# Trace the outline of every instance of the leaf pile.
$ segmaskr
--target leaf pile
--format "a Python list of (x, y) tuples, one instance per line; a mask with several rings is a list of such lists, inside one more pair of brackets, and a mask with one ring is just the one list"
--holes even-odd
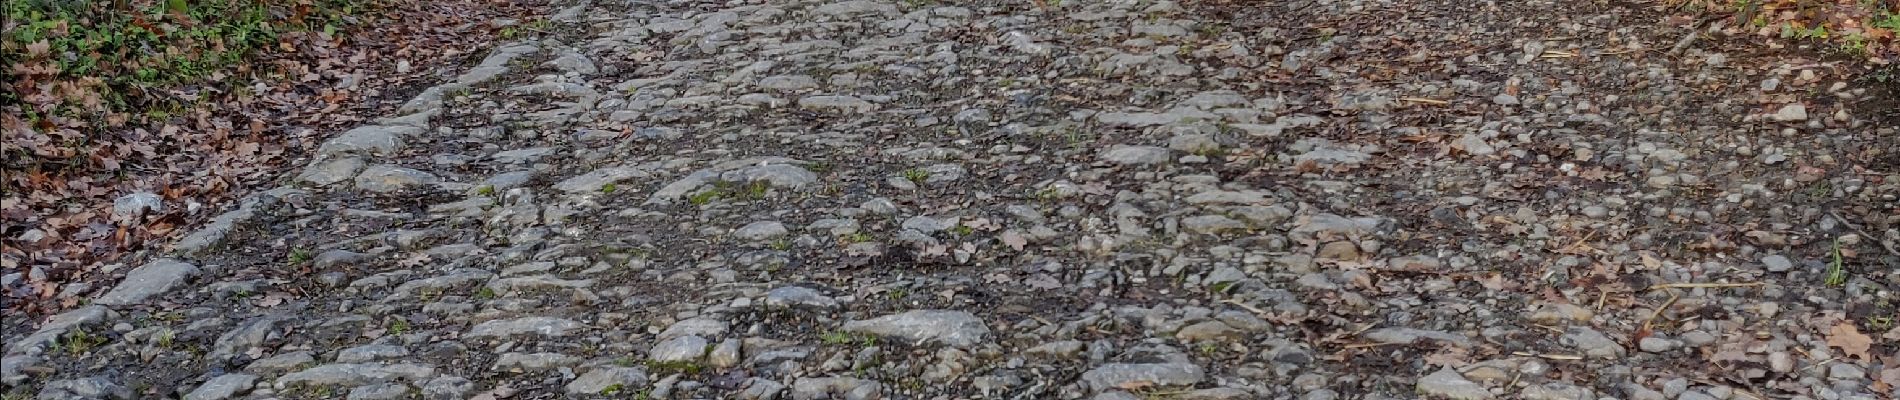
[(1883, 0), (1678, 0), (1681, 7), (1699, 9), (1730, 19), (1731, 31), (1765, 37), (1798, 40), (1814, 40), (1825, 44), (1825, 51), (1846, 57), (1864, 60), (1875, 65), (1891, 65), (1900, 55), (1900, 10), (1900, 1)]
[[(0, 95), (0, 153), (4, 153), (3, 242), (0, 247), (0, 274), (21, 273), (2, 290), (7, 309), (45, 310), (62, 285), (96, 279), (91, 268), (149, 248), (209, 215), (245, 190), (264, 187), (328, 135), (393, 108), (414, 90), (470, 58), (502, 29), (496, 22), (541, 6), (537, 3), (488, 0), (415, 1), (407, 0), (125, 0), (119, 1), (5, 0), (7, 18), (0, 29), (0, 62), (5, 88)], [(143, 191), (163, 197), (162, 207), (142, 215), (112, 217), (113, 199)]]

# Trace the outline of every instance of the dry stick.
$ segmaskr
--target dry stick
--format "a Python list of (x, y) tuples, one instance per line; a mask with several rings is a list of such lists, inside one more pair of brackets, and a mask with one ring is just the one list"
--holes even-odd
[(1227, 299), (1220, 302), (1223, 303), (1235, 305), (1254, 313), (1265, 315), (1271, 315), (1271, 314), (1262, 309), (1231, 299)]
[(1440, 100), (1427, 98), (1409, 97), (1405, 97), (1400, 99), (1402, 101), (1422, 103), (1438, 105), (1446, 105), (1450, 103), (1444, 100)]
[(1642, 325), (1642, 330), (1654, 332), (1651, 328), (1653, 321), (1659, 317), (1662, 312), (1679, 300), (1680, 296), (1674, 291), (1670, 291), (1670, 296), (1669, 300), (1659, 307), (1646, 319)]
[(1896, 256), (1900, 256), (1900, 250), (1889, 244), (1884, 240), (1871, 234), (1860, 227), (1850, 222), (1834, 211), (1830, 211), (1829, 215), (1833, 217), (1838, 221), (1873, 241), (1892, 254)]
[(1581, 360), (1585, 357), (1576, 355), (1556, 354), (1544, 354), (1524, 352), (1514, 352), (1513, 355), (1522, 356), (1543, 358), (1555, 360)]
[(1753, 282), (1749, 283), (1674, 283), (1653, 285), (1648, 288), (1652, 290), (1662, 288), (1723, 288), (1760, 286), (1765, 284), (1760, 282)]

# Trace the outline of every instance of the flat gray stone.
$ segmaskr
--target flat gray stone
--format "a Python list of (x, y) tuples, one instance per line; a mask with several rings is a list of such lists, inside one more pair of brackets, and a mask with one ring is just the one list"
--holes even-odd
[(356, 188), (367, 191), (381, 193), (387, 193), (399, 191), (425, 185), (433, 185), (440, 182), (439, 178), (429, 173), (414, 169), (387, 165), (375, 165), (367, 168), (355, 178), (354, 183)]
[(1419, 378), (1415, 386), (1416, 390), (1420, 393), (1430, 396), (1455, 400), (1480, 400), (1496, 398), (1482, 386), (1467, 379), (1456, 371), (1450, 368), (1445, 368), (1424, 377)]
[(1459, 346), (1472, 346), (1474, 342), (1466, 336), (1447, 332), (1410, 328), (1380, 328), (1361, 333), (1361, 337), (1382, 343), (1395, 344), (1414, 344), (1424, 341), (1435, 341), (1453, 344)]
[(128, 305), (141, 303), (153, 296), (172, 290), (200, 271), (192, 264), (172, 259), (158, 259), (141, 266), (127, 273), (125, 279), (106, 294), (94, 300), (96, 304), (111, 305)]
[(709, 341), (699, 336), (691, 335), (684, 335), (665, 340), (655, 344), (649, 352), (649, 358), (655, 361), (664, 362), (697, 362), (707, 353)]
[(1143, 382), (1160, 386), (1187, 386), (1196, 384), (1205, 379), (1205, 370), (1198, 365), (1187, 363), (1115, 363), (1102, 365), (1083, 373), (1081, 380), (1094, 391), (1105, 391), (1122, 387), (1126, 385)]
[(564, 354), (547, 352), (539, 353), (510, 353), (501, 354), (494, 366), (497, 370), (519, 369), (529, 371), (542, 371), (562, 367), (566, 367), (579, 364), (582, 360), (577, 357)]
[(1146, 165), (1161, 164), (1170, 161), (1171, 153), (1169, 149), (1153, 146), (1127, 146), (1123, 145), (1113, 147), (1103, 152), (1100, 156), (1102, 160), (1113, 163), (1125, 165)]
[(339, 351), (336, 357), (336, 362), (349, 363), (360, 363), (380, 360), (395, 359), (408, 356), (410, 352), (407, 348), (398, 345), (380, 344), (372, 344), (350, 348)]
[(359, 386), (393, 381), (399, 379), (414, 382), (418, 382), (434, 377), (436, 373), (435, 369), (429, 365), (410, 363), (385, 365), (375, 364), (360, 364), (339, 363), (321, 365), (285, 375), (276, 379), (275, 386), (281, 388), (299, 384), (325, 386)]
[(251, 349), (263, 347), (266, 341), (270, 338), (279, 319), (272, 317), (260, 317), (248, 321), (219, 336), (213, 345), (209, 358), (216, 359), (222, 359), (249, 352)]
[(784, 91), (788, 91), (813, 88), (817, 87), (817, 83), (812, 77), (804, 75), (780, 75), (766, 77), (759, 80), (758, 85), (761, 88)]
[(696, 317), (677, 322), (673, 324), (659, 334), (658, 338), (663, 339), (689, 335), (707, 337), (718, 337), (726, 334), (730, 327), (729, 323), (720, 319), (705, 317)]
[(1799, 103), (1795, 103), (1784, 106), (1771, 116), (1775, 121), (1784, 122), (1795, 122), (1808, 120), (1809, 116), (1804, 104)]
[(224, 374), (208, 380), (184, 396), (182, 400), (224, 400), (249, 391), (255, 383), (257, 376), (246, 374)]
[(865, 320), (847, 322), (841, 327), (844, 331), (897, 338), (918, 344), (932, 342), (957, 347), (968, 347), (981, 343), (991, 331), (982, 320), (967, 312), (946, 310), (914, 310), (906, 312)]
[(572, 320), (548, 317), (525, 317), (516, 319), (485, 321), (474, 326), (463, 337), (476, 338), (498, 338), (522, 335), (530, 335), (546, 337), (564, 337), (572, 331), (582, 327), (580, 323)]
[(804, 97), (798, 100), (798, 104), (801, 108), (853, 112), (868, 112), (874, 109), (875, 105), (869, 102), (853, 96), (839, 95), (818, 95)]
[(397, 400), (407, 398), (411, 388), (406, 385), (398, 383), (379, 383), (352, 388), (348, 393), (345, 400)]
[(150, 213), (158, 213), (163, 211), (163, 198), (157, 194), (146, 192), (138, 192), (122, 196), (114, 200), (113, 213), (115, 217), (124, 218), (131, 218), (140, 216)]
[(646, 178), (652, 176), (646, 171), (631, 167), (609, 167), (595, 170), (582, 175), (567, 179), (557, 184), (554, 189), (570, 193), (605, 193), (608, 184), (614, 184), (628, 179), (639, 178)]
[(1602, 358), (1611, 359), (1620, 358), (1624, 352), (1624, 347), (1599, 331), (1585, 327), (1572, 327), (1560, 338), (1561, 342), (1571, 345), (1591, 358)]
[(115, 380), (102, 377), (87, 377), (74, 379), (50, 381), (44, 384), (37, 396), (38, 399), (112, 399), (129, 400), (134, 398), (134, 393), (129, 389), (115, 382)]
[(442, 376), (430, 380), (422, 384), (421, 393), (424, 400), (460, 400), (468, 398), (468, 393), (475, 390), (475, 384), (468, 379), (457, 376)]
[(755, 241), (760, 241), (778, 238), (789, 234), (789, 230), (781, 223), (776, 221), (758, 221), (749, 224), (734, 231), (733, 236), (742, 240)]
[(1773, 272), (1784, 272), (1793, 269), (1795, 265), (1788, 257), (1777, 254), (1764, 257), (1761, 261), (1768, 271)]
[(643, 388), (647, 386), (649, 379), (643, 369), (611, 366), (600, 366), (592, 369), (576, 378), (565, 386), (566, 393), (573, 395), (594, 395), (599, 394), (610, 387), (620, 387), (630, 389)]
[(304, 182), (320, 187), (327, 186), (349, 180), (359, 175), (366, 165), (366, 161), (359, 157), (342, 157), (313, 163), (306, 167), (297, 179)]
[(325, 142), (318, 148), (317, 155), (325, 158), (351, 155), (368, 156), (394, 156), (406, 146), (406, 137), (422, 133), (423, 129), (410, 126), (390, 126), (372, 125), (355, 128)]
[(814, 289), (796, 286), (787, 286), (773, 289), (767, 292), (764, 302), (767, 306), (776, 307), (811, 307), (823, 309), (829, 309), (839, 307), (837, 301)]

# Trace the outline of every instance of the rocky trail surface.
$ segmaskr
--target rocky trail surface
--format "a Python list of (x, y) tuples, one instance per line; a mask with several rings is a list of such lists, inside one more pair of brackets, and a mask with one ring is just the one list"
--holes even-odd
[(459, 67), (387, 118), (337, 135), (280, 187), (243, 200), (164, 253), (123, 269), (124, 281), (89, 292), (83, 304), (45, 319), (8, 318), (3, 372), (6, 399), (714, 399), (1891, 399), (1900, 393), (1896, 292), (1900, 285), (1900, 143), (1889, 93), (1850, 82), (1828, 61), (1753, 51), (1714, 39), (1688, 40), (1647, 5), (1612, 2), (1350, 1), (1202, 4), (1144, 1), (736, 1), (600, 1), (558, 8), (532, 39), (500, 44), (474, 65)]

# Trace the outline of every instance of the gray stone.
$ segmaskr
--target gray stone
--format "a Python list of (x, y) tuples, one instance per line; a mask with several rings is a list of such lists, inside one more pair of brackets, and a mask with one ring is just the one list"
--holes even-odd
[(740, 361), (742, 346), (742, 342), (735, 338), (728, 338), (713, 347), (708, 353), (706, 359), (709, 366), (722, 369), (729, 368), (737, 365)]
[(1221, 147), (1220, 143), (1214, 139), (1213, 135), (1201, 134), (1185, 134), (1178, 135), (1170, 139), (1168, 148), (1172, 150), (1182, 152), (1194, 154), (1201, 154), (1219, 150)]
[(760, 181), (767, 182), (775, 187), (794, 189), (806, 189), (815, 186), (819, 177), (814, 173), (796, 165), (786, 164), (769, 164), (743, 168), (725, 172), (720, 175), (722, 180), (734, 182), (753, 182)]
[(555, 189), (570, 193), (602, 193), (607, 191), (607, 185), (630, 179), (651, 177), (648, 172), (637, 168), (627, 167), (609, 167), (595, 170), (585, 174), (567, 179), (555, 185)]
[(262, 347), (272, 334), (278, 319), (274, 317), (266, 316), (252, 319), (221, 335), (213, 345), (209, 358), (220, 359), (247, 353), (253, 349)]
[(424, 383), (421, 390), (422, 398), (426, 400), (458, 400), (468, 398), (468, 393), (474, 391), (475, 385), (471, 380), (457, 376), (444, 376), (431, 379)]
[(423, 133), (422, 129), (409, 126), (381, 126), (373, 125), (355, 128), (325, 142), (318, 148), (317, 155), (324, 158), (350, 155), (367, 156), (394, 156), (405, 147), (405, 137)]
[(742, 240), (755, 241), (763, 241), (778, 238), (789, 234), (789, 230), (781, 223), (776, 221), (757, 221), (749, 224), (734, 231), (733, 236)]
[(88, 377), (73, 379), (52, 381), (44, 384), (36, 397), (40, 399), (67, 399), (71, 398), (86, 399), (112, 399), (129, 400), (134, 398), (134, 393), (129, 389), (105, 377)]
[(387, 165), (376, 165), (365, 168), (354, 180), (355, 187), (362, 190), (379, 193), (389, 193), (413, 188), (424, 185), (433, 185), (440, 182), (439, 178), (429, 173), (414, 169)]
[(835, 308), (839, 306), (836, 300), (824, 295), (815, 289), (795, 286), (788, 286), (773, 289), (767, 292), (764, 302), (766, 306), (777, 307), (811, 307), (825, 309)]
[(490, 156), (491, 160), (504, 164), (509, 164), (532, 163), (555, 153), (556, 149), (551, 147), (533, 147), (528, 148), (509, 150), (497, 152)]
[(859, 208), (871, 213), (881, 215), (889, 215), (894, 214), (900, 210), (894, 202), (886, 198), (874, 198), (860, 204)]
[(383, 344), (373, 344), (349, 348), (339, 351), (336, 357), (336, 362), (349, 363), (358, 363), (381, 360), (394, 359), (404, 357), (410, 354), (409, 350), (403, 346)]
[(772, 380), (754, 377), (748, 379), (736, 397), (742, 400), (771, 400), (778, 399), (780, 394), (785, 390), (786, 386), (783, 384)]
[(1224, 232), (1247, 229), (1247, 225), (1239, 221), (1220, 215), (1202, 215), (1183, 218), (1180, 222), (1180, 227), (1192, 232), (1207, 234), (1216, 234)]
[(766, 77), (759, 80), (758, 84), (761, 88), (784, 91), (789, 91), (813, 88), (817, 87), (817, 83), (812, 77), (804, 75), (780, 75)]
[(172, 290), (199, 272), (198, 268), (191, 264), (172, 259), (158, 259), (141, 266), (127, 273), (126, 278), (109, 292), (93, 301), (98, 304), (109, 305), (127, 305), (138, 304), (153, 296)]
[(1455, 400), (1472, 400), (1491, 399), (1496, 398), (1482, 386), (1467, 379), (1456, 371), (1450, 368), (1445, 368), (1418, 379), (1415, 388), (1420, 393), (1430, 396)]
[(673, 324), (659, 334), (657, 338), (664, 339), (689, 335), (705, 337), (718, 337), (726, 334), (731, 325), (727, 322), (719, 319), (706, 317), (697, 317), (680, 321)]
[(1364, 338), (1382, 343), (1397, 344), (1414, 344), (1424, 340), (1438, 341), (1453, 344), (1461, 347), (1475, 345), (1471, 339), (1463, 335), (1446, 332), (1409, 328), (1380, 328), (1364, 332), (1360, 336)]
[(245, 371), (263, 374), (269, 374), (293, 370), (315, 362), (314, 356), (308, 351), (297, 351), (264, 358), (253, 362), (245, 366)]
[(352, 179), (360, 174), (367, 164), (363, 158), (357, 157), (342, 157), (313, 163), (306, 167), (297, 179), (304, 182), (320, 187), (327, 186)]
[(159, 213), (164, 211), (163, 198), (156, 194), (147, 192), (139, 192), (122, 196), (114, 200), (113, 211), (114, 216), (120, 218), (133, 218), (145, 215), (149, 213)]
[(946, 310), (914, 310), (906, 312), (865, 320), (845, 322), (842, 327), (844, 331), (898, 338), (917, 344), (933, 342), (956, 347), (970, 347), (982, 342), (991, 332), (982, 320), (967, 312)]
[(246, 374), (224, 374), (208, 380), (184, 396), (182, 400), (226, 400), (250, 390), (255, 382), (257, 376)]
[(1174, 334), (1176, 338), (1189, 343), (1208, 341), (1220, 341), (1237, 340), (1245, 338), (1245, 333), (1225, 323), (1218, 321), (1203, 321), (1182, 328)]
[(875, 105), (858, 97), (841, 95), (819, 95), (804, 97), (798, 100), (798, 104), (801, 108), (862, 113), (871, 111), (875, 109)]
[(1574, 385), (1558, 382), (1550, 382), (1540, 385), (1531, 385), (1524, 388), (1519, 394), (1519, 398), (1525, 400), (1594, 400), (1598, 398), (1592, 390)]
[(394, 400), (405, 399), (411, 389), (409, 386), (397, 383), (379, 383), (354, 388), (349, 391), (346, 400)]
[(312, 259), (312, 266), (317, 269), (324, 270), (329, 270), (354, 265), (370, 259), (370, 255), (341, 249), (323, 251)]
[(573, 366), (579, 364), (582, 360), (577, 357), (564, 354), (547, 352), (539, 353), (517, 353), (511, 352), (500, 355), (494, 365), (496, 370), (508, 370), (517, 369), (529, 371), (541, 371), (561, 367)]
[(1572, 327), (1559, 339), (1563, 342), (1571, 345), (1581, 351), (1587, 356), (1594, 358), (1608, 358), (1612, 359), (1621, 357), (1625, 351), (1622, 346), (1599, 331), (1585, 327)]
[(1159, 386), (1188, 386), (1196, 384), (1205, 379), (1205, 370), (1198, 365), (1187, 363), (1116, 363), (1101, 365), (1082, 374), (1081, 379), (1088, 387), (1095, 391), (1104, 391), (1119, 388), (1131, 384), (1144, 383)]
[(1806, 121), (1809, 116), (1804, 104), (1798, 103), (1786, 105), (1776, 111), (1772, 116), (1773, 120), (1781, 122), (1791, 122)]
[(792, 386), (792, 399), (798, 400), (813, 399), (858, 399), (867, 400), (880, 398), (881, 384), (874, 380), (840, 377), (803, 377), (797, 379)]
[(562, 71), (584, 75), (591, 75), (598, 72), (598, 68), (592, 60), (579, 53), (572, 50), (564, 50), (556, 58), (545, 63), (544, 65), (552, 66)]
[(1169, 162), (1171, 154), (1168, 149), (1154, 146), (1128, 146), (1122, 145), (1113, 147), (1103, 152), (1100, 156), (1102, 160), (1113, 163), (1127, 165), (1149, 165)]
[(641, 388), (647, 386), (649, 379), (643, 369), (611, 366), (600, 366), (592, 369), (576, 378), (565, 386), (566, 393), (573, 395), (592, 395), (599, 394), (612, 386), (629, 389)]
[(1762, 258), (1761, 261), (1768, 271), (1773, 272), (1784, 272), (1793, 269), (1795, 265), (1790, 259), (1783, 255), (1775, 254)]
[(945, 230), (953, 227), (954, 222), (950, 222), (927, 216), (914, 216), (907, 219), (900, 224), (900, 227), (908, 230), (912, 230), (928, 234)]
[(526, 317), (515, 319), (485, 321), (474, 326), (463, 336), (469, 338), (502, 338), (520, 335), (529, 335), (547, 337), (560, 337), (567, 336), (571, 331), (581, 328), (582, 324), (572, 320), (548, 317)]
[(1681, 347), (1683, 343), (1680, 341), (1651, 336), (1643, 339), (1638, 343), (1640, 349), (1647, 352), (1660, 353), (1671, 351)]
[(385, 365), (373, 364), (356, 364), (340, 363), (321, 365), (285, 375), (276, 380), (275, 387), (282, 388), (297, 384), (327, 386), (358, 386), (393, 381), (399, 379), (415, 382), (431, 378), (436, 375), (435, 369), (429, 365), (409, 363)]
[(649, 352), (649, 358), (655, 361), (664, 362), (697, 362), (705, 355), (708, 349), (708, 341), (700, 336), (686, 335), (668, 339), (654, 345)]
[(35, 332), (8, 345), (7, 354), (23, 354), (33, 356), (41, 355), (47, 346), (52, 344), (61, 337), (67, 334), (69, 330), (99, 323), (106, 319), (108, 310), (104, 306), (92, 305), (63, 312), (46, 319)]

